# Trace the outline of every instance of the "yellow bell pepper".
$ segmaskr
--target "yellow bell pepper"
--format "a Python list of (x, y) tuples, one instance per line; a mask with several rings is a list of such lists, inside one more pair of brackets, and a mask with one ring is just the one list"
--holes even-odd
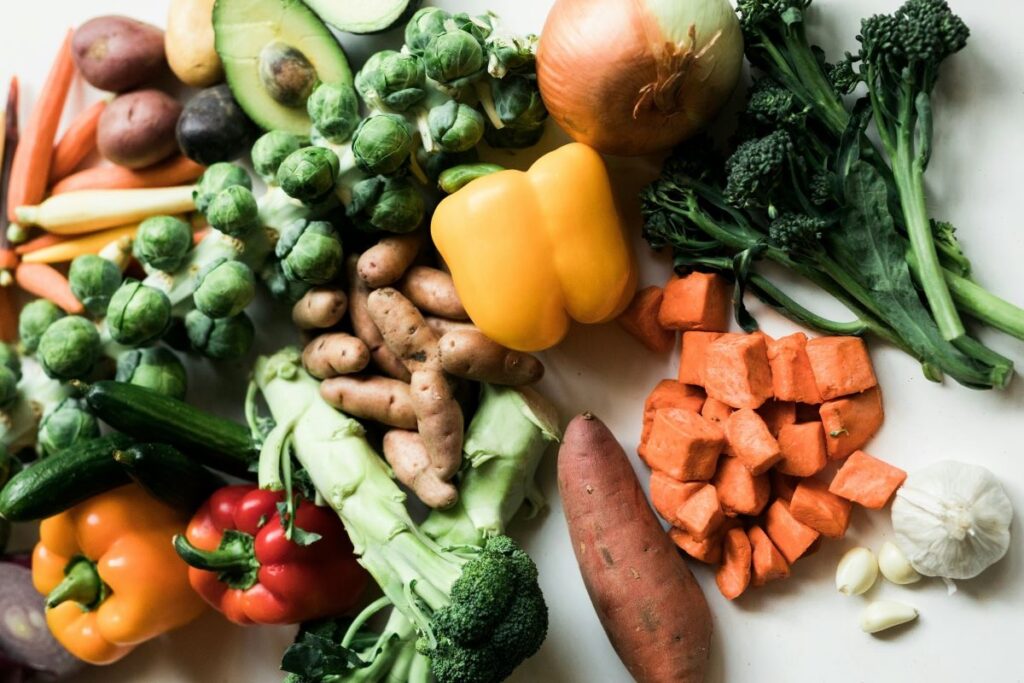
[(566, 335), (572, 319), (584, 323), (600, 323), (614, 319), (629, 302), (636, 288), (636, 267), (613, 196), (607, 169), (599, 154), (584, 144), (570, 143), (538, 159), (527, 172), (505, 170), (478, 178), (442, 201), (434, 213), (431, 230), (434, 243), (450, 269), (459, 296), (472, 321), (490, 338), (517, 351), (539, 351), (555, 345)]
[(32, 571), (35, 588), (47, 596), (46, 622), (57, 641), (76, 657), (95, 665), (113, 663), (128, 654), (136, 645), (192, 621), (205, 609), (205, 602), (190, 588), (187, 565), (175, 553), (171, 539), (185, 530), (187, 518), (145, 493), (134, 483), (90, 499), (41, 523), (40, 540), (33, 553)]

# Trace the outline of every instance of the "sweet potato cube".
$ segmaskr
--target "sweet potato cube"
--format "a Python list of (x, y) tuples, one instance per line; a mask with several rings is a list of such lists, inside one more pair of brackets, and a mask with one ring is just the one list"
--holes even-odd
[(660, 381), (645, 401), (640, 444), (637, 452), (646, 463), (646, 446), (656, 411), (665, 408), (675, 408), (697, 412), (701, 410), (704, 400), (703, 391), (697, 387), (688, 386), (669, 379)]
[(750, 584), (751, 576), (752, 551), (749, 539), (745, 531), (740, 528), (733, 528), (726, 532), (723, 538), (722, 551), (722, 565), (717, 569), (715, 579), (720, 591), (724, 597), (730, 600), (734, 600), (742, 594)]
[(792, 564), (808, 550), (820, 536), (819, 532), (796, 520), (792, 515), (786, 502), (782, 500), (776, 500), (768, 507), (765, 517), (765, 530), (775, 545), (784, 556), (788, 563)]
[(693, 559), (709, 564), (716, 564), (721, 560), (722, 544), (722, 535), (718, 534), (710, 536), (702, 541), (698, 541), (683, 529), (673, 527), (669, 532), (670, 539), (682, 550)]
[(647, 463), (654, 469), (660, 470), (681, 481), (706, 481), (714, 475), (719, 456), (725, 443), (724, 433), (719, 426), (704, 419), (698, 413), (686, 410), (670, 408), (657, 411), (648, 441), (644, 451)]
[(790, 572), (789, 565), (785, 558), (761, 527), (755, 525), (747, 530), (752, 552), (752, 566), (753, 570), (752, 583), (755, 587), (764, 585), (773, 580), (788, 577)]
[(726, 438), (733, 454), (755, 475), (762, 474), (772, 467), (782, 456), (779, 445), (758, 413), (746, 407), (733, 413), (725, 425)]
[(663, 328), (658, 321), (658, 315), (663, 299), (663, 289), (654, 285), (639, 290), (635, 295), (631, 303), (619, 317), (618, 322), (624, 330), (639, 341), (652, 352), (659, 353), (667, 353), (674, 348), (676, 335), (674, 331)]
[(770, 342), (767, 347), (768, 357), (772, 375), (773, 393), (776, 399), (784, 401), (817, 404), (822, 402), (821, 394), (816, 383), (809, 358), (806, 350), (807, 338), (803, 333), (796, 333)]
[(826, 402), (820, 406), (819, 412), (825, 433), (827, 452), (830, 459), (842, 459), (865, 446), (881, 427), (884, 417), (881, 393), (877, 386), (862, 393)]
[(702, 416), (711, 421), (724, 426), (725, 423), (735, 410), (717, 399), (707, 398), (700, 412)]
[(710, 485), (705, 485), (688, 499), (679, 510), (680, 527), (687, 531), (695, 541), (703, 541), (719, 529), (725, 518), (714, 487)]
[(720, 459), (718, 469), (712, 481), (723, 509), (727, 515), (734, 516), (740, 514), (753, 516), (759, 514), (768, 502), (770, 491), (770, 484), (767, 475), (755, 475), (735, 457), (724, 456)]
[(687, 331), (682, 334), (682, 339), (678, 377), (680, 382), (704, 387), (704, 377), (703, 372), (706, 350), (711, 343), (722, 336), (722, 333), (715, 332)]
[(772, 399), (768, 399), (757, 411), (767, 425), (771, 434), (777, 438), (782, 427), (789, 424), (793, 424), (797, 422), (797, 404), (791, 402)]
[(843, 538), (848, 526), (852, 506), (850, 502), (830, 492), (827, 484), (816, 479), (808, 478), (798, 483), (790, 502), (790, 512), (795, 519), (829, 538)]
[(781, 453), (781, 458), (775, 467), (780, 473), (802, 477), (809, 477), (824, 469), (827, 463), (827, 456), (824, 430), (820, 422), (809, 422), (809, 423), (786, 425), (779, 431), (778, 442)]
[(806, 351), (822, 401), (827, 401), (843, 396), (859, 393), (876, 386), (877, 382), (870, 358), (863, 340), (858, 337), (844, 336), (815, 338), (807, 342)]
[(703, 377), (707, 394), (735, 408), (759, 408), (772, 394), (771, 373), (767, 358), (766, 339), (764, 335), (724, 335), (707, 346)]
[(776, 467), (769, 472), (771, 497), (789, 502), (791, 500), (796, 487), (799, 481), (797, 477), (783, 474)]
[(659, 311), (658, 320), (662, 327), (677, 330), (695, 330), (725, 332), (728, 328), (730, 319), (732, 287), (722, 275), (697, 272), (693, 272), (685, 276), (672, 279), (665, 287), (663, 300)]
[(882, 509), (895, 492), (903, 483), (907, 476), (906, 472), (859, 450), (851, 455), (837, 472), (829, 487), (830, 492), (870, 509)]
[(681, 482), (660, 471), (652, 471), (650, 483), (650, 492), (652, 505), (661, 517), (666, 521), (675, 526), (679, 526), (679, 510), (691, 496), (706, 485), (701, 482)]

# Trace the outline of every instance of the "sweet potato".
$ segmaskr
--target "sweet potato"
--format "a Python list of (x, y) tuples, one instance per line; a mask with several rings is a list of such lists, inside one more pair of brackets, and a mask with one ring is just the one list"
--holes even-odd
[(641, 438), (638, 453), (642, 459), (646, 459), (645, 452), (655, 414), (660, 408), (677, 408), (696, 412), (700, 411), (704, 401), (703, 392), (698, 388), (681, 384), (673, 380), (662, 380), (655, 387), (646, 399), (643, 412)]
[(782, 457), (775, 467), (780, 473), (802, 477), (812, 476), (823, 469), (827, 463), (827, 458), (824, 431), (820, 422), (811, 422), (807, 423), (787, 425), (780, 430), (778, 442)]
[(511, 350), (493, 341), (477, 330), (447, 332), (439, 341), (441, 365), (445, 371), (455, 376), (477, 381), (500, 385), (519, 386), (536, 383), (543, 377), (544, 367), (540, 360), (530, 354)]
[(770, 497), (783, 500), (788, 503), (791, 500), (796, 487), (800, 480), (796, 477), (789, 475), (783, 474), (776, 468), (769, 472), (770, 486)]
[(766, 337), (762, 335), (724, 335), (708, 345), (705, 354), (705, 361), (703, 373), (704, 387), (709, 397), (715, 398), (735, 408), (759, 408), (772, 394), (772, 379), (767, 357)]
[(348, 299), (344, 291), (339, 288), (327, 286), (310, 289), (306, 294), (295, 303), (292, 309), (292, 320), (297, 327), (302, 330), (324, 329), (333, 327), (341, 321), (347, 311)]
[[(768, 399), (757, 411), (768, 427), (771, 434), (777, 438), (783, 426), (793, 424), (798, 422), (797, 415), (797, 404), (790, 402), (773, 399)], [(816, 411), (813, 419), (817, 419)]]
[(734, 412), (732, 408), (724, 403), (716, 399), (708, 398), (705, 401), (700, 411), (701, 415), (706, 419), (723, 426), (732, 414)]
[(858, 449), (851, 455), (838, 471), (827, 489), (832, 493), (870, 509), (882, 509), (895, 492), (903, 483), (908, 475), (905, 471), (876, 458)]
[(725, 424), (725, 433), (732, 453), (755, 475), (760, 475), (772, 467), (782, 456), (778, 443), (769, 430), (766, 424), (756, 412), (750, 409), (741, 409), (733, 413)]
[(869, 355), (863, 340), (858, 337), (823, 337), (807, 341), (806, 350), (821, 398), (826, 401), (843, 396), (862, 392), (876, 386), (877, 382)]
[(370, 351), (363, 341), (356, 337), (343, 332), (322, 334), (310, 341), (303, 350), (302, 361), (305, 368), (314, 378), (323, 379), (361, 372), (370, 363)]
[(681, 341), (680, 364), (678, 374), (678, 380), (683, 383), (704, 387), (704, 374), (705, 356), (708, 345), (724, 335), (716, 332), (688, 331), (681, 334)]
[(714, 475), (719, 456), (725, 443), (725, 437), (720, 427), (704, 419), (696, 412), (674, 408), (665, 408), (656, 412), (650, 434), (644, 449), (645, 461), (653, 468), (661, 471), (681, 481), (706, 481)]
[(411, 372), (423, 369), (438, 370), (441, 366), (438, 342), (439, 338), (426, 324), (422, 315), (412, 301), (395, 289), (389, 287), (376, 290), (370, 293), (367, 299), (367, 309), (373, 321), (391, 352), (402, 361)]
[(427, 449), (421, 437), (417, 432), (395, 429), (387, 432), (383, 439), (383, 454), (398, 480), (412, 490), (427, 507), (443, 509), (455, 503), (458, 497), (457, 489), (449, 481), (438, 478)]
[(577, 416), (567, 428), (558, 459), (559, 489), (573, 547), (590, 596), (611, 643), (631, 675), (640, 683), (696, 683), (703, 680), (707, 669), (711, 632), (711, 617), (705, 598), (683, 559), (677, 553), (647, 503), (630, 462), (612, 433), (594, 415)]
[(455, 320), (468, 320), (469, 317), (459, 298), (451, 275), (441, 270), (424, 266), (414, 266), (408, 270), (397, 286), (398, 290), (420, 310), (428, 314)]
[(431, 461), (431, 476), (443, 481), (449, 481), (458, 472), (462, 456), (464, 418), (461, 408), (455, 398), (452, 386), (442, 370), (425, 368), (413, 371), (410, 383), (410, 393), (412, 406), (416, 414), (418, 430)]
[(808, 341), (804, 333), (797, 333), (769, 342), (767, 347), (768, 357), (772, 375), (773, 392), (776, 399), (784, 401), (818, 404), (822, 402), (822, 397), (818, 387), (806, 349)]
[(718, 531), (725, 519), (715, 488), (710, 485), (705, 485), (691, 496), (678, 511), (679, 526), (689, 533), (694, 540), (700, 542), (705, 540)]
[(419, 231), (408, 234), (387, 236), (381, 239), (373, 246), (367, 249), (359, 258), (357, 268), (359, 276), (369, 288), (374, 289), (391, 285), (400, 280), (416, 258), (422, 246), (425, 236), (423, 232)]
[(699, 541), (682, 528), (673, 527), (669, 532), (669, 537), (676, 546), (691, 558), (706, 564), (716, 565), (721, 559), (723, 535), (713, 535)]
[(728, 329), (731, 307), (732, 286), (721, 276), (716, 274), (693, 272), (683, 277), (673, 278), (665, 287), (663, 300), (659, 310), (658, 319), (661, 326), (668, 329), (724, 332)]
[(651, 477), (650, 486), (651, 502), (654, 508), (663, 519), (674, 526), (680, 526), (679, 519), (679, 511), (691, 496), (706, 485), (702, 482), (682, 482), (662, 472), (654, 470)]
[(862, 393), (826, 402), (820, 406), (819, 413), (824, 428), (828, 455), (832, 459), (842, 459), (865, 446), (881, 427), (884, 417), (881, 393), (877, 386)]
[(765, 529), (769, 537), (785, 558), (787, 562), (791, 564), (806, 553), (819, 537), (819, 532), (805, 525), (794, 518), (790, 512), (788, 504), (781, 500), (775, 500), (765, 513)]
[(675, 344), (675, 332), (662, 327), (658, 320), (658, 313), (663, 297), (663, 290), (659, 287), (651, 286), (638, 290), (627, 309), (618, 317), (617, 321), (622, 328), (652, 352), (657, 353), (666, 353), (672, 350)]
[(326, 401), (343, 412), (360, 419), (372, 420), (386, 425), (403, 429), (415, 429), (417, 421), (412, 405), (409, 385), (402, 381), (380, 376), (340, 376), (324, 380), (320, 386), (320, 393)]
[(761, 527), (755, 525), (746, 531), (750, 541), (752, 552), (752, 565), (753, 569), (752, 586), (763, 586), (768, 582), (776, 579), (788, 577), (790, 572), (789, 565), (784, 557)]
[(718, 497), (725, 513), (731, 516), (742, 514), (752, 516), (758, 515), (769, 501), (770, 485), (767, 475), (754, 475), (735, 457), (724, 456), (720, 458), (717, 471), (711, 482), (715, 486)]
[(722, 550), (722, 563), (716, 572), (715, 580), (723, 596), (730, 600), (734, 600), (742, 594), (750, 584), (752, 567), (752, 551), (749, 539), (745, 531), (739, 527), (730, 530), (724, 535)]
[(349, 288), (349, 315), (355, 334), (366, 344), (377, 367), (388, 376), (407, 382), (411, 379), (411, 374), (404, 364), (389, 348), (368, 310), (368, 298), (370, 290), (357, 274), (358, 256), (350, 256), (346, 261), (346, 271)]
[(829, 538), (843, 538), (848, 526), (852, 506), (850, 502), (830, 492), (827, 484), (816, 479), (806, 478), (798, 484), (790, 501), (790, 512), (795, 519)]

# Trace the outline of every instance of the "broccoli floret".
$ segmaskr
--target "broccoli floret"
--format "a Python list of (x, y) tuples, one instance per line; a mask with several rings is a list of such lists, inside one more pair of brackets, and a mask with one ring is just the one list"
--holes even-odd
[(760, 78), (755, 80), (748, 95), (747, 105), (743, 113), (744, 117), (754, 123), (773, 128), (782, 127), (790, 128), (805, 125), (810, 108), (797, 101), (792, 91), (788, 90), (769, 78)]
[(828, 64), (826, 65), (828, 79), (837, 93), (844, 95), (850, 94), (854, 91), (861, 80), (859, 75), (854, 68), (854, 62), (856, 58), (848, 53), (844, 59), (834, 64)]
[(829, 226), (828, 221), (820, 217), (804, 214), (792, 214), (788, 213), (782, 215), (772, 222), (769, 227), (769, 239), (777, 247), (788, 253), (808, 252), (819, 247), (821, 238)]
[(801, 21), (800, 13), (811, 4), (811, 0), (739, 0), (737, 9), (740, 15), (740, 23), (745, 33), (754, 33), (770, 27), (779, 22), (796, 21)]
[(892, 15), (876, 15), (863, 20), (859, 39), (862, 45), (861, 58), (879, 68), (886, 68), (894, 75), (909, 76), (903, 72), (909, 68), (914, 78), (923, 85), (933, 85), (937, 75), (935, 68), (941, 61), (965, 47), (969, 36), (969, 29), (959, 17), (952, 13), (946, 0), (909, 0)]
[(739, 208), (746, 208), (770, 205), (770, 196), (778, 184), (785, 171), (788, 159), (792, 156), (793, 146), (791, 136), (783, 130), (778, 130), (764, 137), (746, 141), (740, 145), (726, 163), (727, 180), (725, 190), (725, 197), (730, 204)]

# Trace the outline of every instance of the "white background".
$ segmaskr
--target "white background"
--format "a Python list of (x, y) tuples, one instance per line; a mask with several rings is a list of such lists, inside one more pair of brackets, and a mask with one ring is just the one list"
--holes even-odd
[[(918, 623), (876, 638), (857, 629), (857, 615), (865, 600), (839, 597), (831, 583), (835, 564), (843, 552), (857, 543), (878, 547), (891, 531), (887, 512), (857, 512), (847, 540), (826, 543), (817, 554), (794, 565), (793, 578), (747, 594), (733, 605), (720, 598), (709, 570), (694, 567), (714, 613), (715, 630), (710, 681), (790, 682), (905, 681), (999, 683), (1024, 680), (1019, 648), (1024, 627), (1024, 543), (1017, 523), (1009, 556), (950, 598), (937, 580), (906, 588), (880, 584), (867, 597), (902, 599), (920, 608)], [(1020, 212), (1024, 171), (1024, 78), (1024, 41), (1019, 40), (1024, 8), (1015, 0), (951, 0), (974, 32), (969, 47), (945, 68), (936, 109), (936, 152), (929, 178), (933, 214), (956, 222), (981, 283), (1024, 304), (1024, 227)], [(925, 381), (915, 363), (895, 350), (872, 341), (873, 358), (885, 393), (886, 425), (868, 450), (910, 471), (944, 457), (984, 464), (1001, 477), (1018, 511), (1024, 511), (1024, 381), (1003, 393), (984, 393)], [(541, 652), (515, 673), (514, 681), (629, 681), (628, 676), (608, 644), (582, 586), (555, 492), (553, 457), (540, 473), (552, 506), (546, 514), (511, 528), (537, 561), (551, 612), (550, 634)], [(562, 346), (546, 355), (548, 374), (542, 387), (568, 417), (587, 408), (605, 419), (631, 453), (637, 440), (643, 398), (658, 379), (675, 375), (675, 360), (646, 353), (614, 325), (575, 330)], [(289, 629), (234, 627), (210, 613), (191, 626), (143, 646), (118, 665), (81, 676), (81, 681), (279, 681), (279, 656), (292, 637)], [(22, 78), (24, 102), (32, 101), (66, 28), (97, 14), (123, 13), (163, 25), (165, 0), (7, 0), (0, 11), (0, 77), (16, 72)], [(852, 45), (862, 15), (895, 9), (898, 0), (819, 0), (813, 14), (817, 37), (834, 56)], [(242, 394), (242, 364), (232, 372), (194, 368), (191, 396), (222, 412), (234, 412)], [(460, 10), (493, 9), (519, 31), (540, 31), (549, 0), (448, 0), (438, 4)], [(635, 192), (658, 166), (652, 161), (613, 162), (625, 211), (635, 218)], [(281, 311), (259, 315), (260, 348), (268, 351), (293, 336)], [(371, 50), (399, 45), (398, 34), (363, 38), (341, 37), (356, 69)], [(637, 238), (644, 283), (662, 283), (669, 273), (666, 258), (653, 256)], [(995, 334), (986, 340), (1024, 365), (1024, 346)], [(793, 325), (767, 312), (760, 317), (769, 334), (789, 332)], [(75, 111), (98, 94), (77, 83), (70, 103)], [(559, 144), (561, 135), (549, 132), (544, 144)], [(532, 151), (505, 163), (529, 163)]]

